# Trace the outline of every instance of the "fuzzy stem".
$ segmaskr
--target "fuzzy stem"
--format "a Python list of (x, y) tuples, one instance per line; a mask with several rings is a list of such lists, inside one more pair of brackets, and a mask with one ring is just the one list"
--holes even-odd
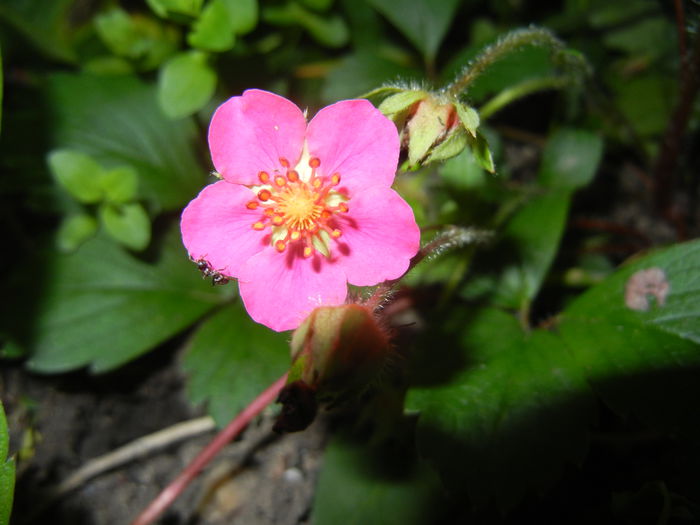
[(132, 523), (132, 525), (148, 525), (152, 523), (168, 508), (187, 486), (223, 447), (236, 437), (250, 422), (257, 415), (266, 407), (275, 400), (287, 379), (287, 372), (257, 397), (224, 428), (176, 478), (160, 493)]
[(518, 30), (506, 34), (495, 43), (489, 46), (469, 64), (452, 84), (446, 87), (446, 93), (450, 96), (455, 96), (467, 90), (474, 80), (486, 71), (490, 65), (507, 55), (528, 45), (549, 47), (553, 51), (562, 51), (564, 47), (563, 43), (551, 32), (545, 29), (534, 27)]
[[(409, 266), (404, 275), (408, 273), (421, 262), (428, 257), (437, 255), (451, 249), (470, 244), (487, 240), (492, 236), (489, 232), (454, 226), (450, 226), (421, 248), (419, 252), (411, 259)], [(387, 298), (393, 287), (401, 280), (403, 276), (396, 279), (385, 281), (379, 284), (371, 296), (364, 304), (372, 310), (375, 310), (384, 306)]]

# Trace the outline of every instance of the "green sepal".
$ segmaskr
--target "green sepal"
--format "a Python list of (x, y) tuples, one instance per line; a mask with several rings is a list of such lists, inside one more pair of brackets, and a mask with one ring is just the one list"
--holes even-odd
[(477, 133), (477, 129), (480, 124), (480, 120), (479, 113), (473, 108), (457, 101), (454, 105), (458, 116), (465, 129), (476, 139)]
[(495, 166), (492, 154), (485, 136), (481, 133), (477, 132), (476, 137), (469, 137), (470, 145), (476, 159), (483, 168), (491, 173), (495, 173)]
[(462, 152), (469, 142), (467, 134), (463, 128), (459, 127), (450, 132), (448, 136), (442, 141), (432, 148), (427, 157), (423, 162), (423, 164), (427, 164), (433, 162), (446, 160), (455, 156)]
[(397, 93), (389, 96), (382, 101), (378, 108), (383, 114), (389, 118), (408, 109), (416, 102), (428, 96), (428, 93), (420, 90), (410, 90), (408, 91), (400, 91)]

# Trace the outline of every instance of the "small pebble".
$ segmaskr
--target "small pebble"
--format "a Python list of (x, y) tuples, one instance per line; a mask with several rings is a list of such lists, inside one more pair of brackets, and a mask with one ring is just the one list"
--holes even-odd
[(300, 483), (303, 479), (303, 474), (298, 468), (294, 467), (288, 469), (284, 471), (283, 478), (286, 481), (290, 483)]

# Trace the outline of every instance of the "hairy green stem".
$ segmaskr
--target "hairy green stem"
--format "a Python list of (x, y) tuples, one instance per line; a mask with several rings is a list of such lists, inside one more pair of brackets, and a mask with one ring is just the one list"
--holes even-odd
[(542, 28), (530, 27), (530, 28), (517, 30), (506, 34), (495, 43), (485, 48), (483, 52), (470, 62), (460, 75), (456, 78), (454, 82), (446, 87), (445, 91), (448, 96), (456, 96), (466, 91), (473, 82), (477, 78), (487, 70), (490, 65), (507, 55), (526, 46), (545, 46), (556, 52), (564, 50), (564, 44), (550, 31)]

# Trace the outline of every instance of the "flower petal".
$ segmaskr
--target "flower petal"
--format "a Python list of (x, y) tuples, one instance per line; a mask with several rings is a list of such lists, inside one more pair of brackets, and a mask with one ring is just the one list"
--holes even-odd
[(309, 124), (306, 135), (309, 152), (312, 157), (317, 157), (321, 162), (320, 173), (329, 176), (337, 172), (341, 175), (341, 187), (347, 187), (351, 194), (368, 186), (390, 186), (394, 180), (399, 156), (399, 136), (395, 125), (388, 119), (367, 100), (348, 100), (338, 102), (319, 111)]
[(338, 259), (346, 274), (349, 283), (359, 286), (370, 286), (386, 280), (400, 277), (408, 268), (410, 259), (416, 254), (420, 246), (420, 231), (416, 223), (411, 207), (391, 188), (374, 187), (358, 194), (349, 201), (349, 213), (339, 220), (342, 235), (332, 253), (338, 253)]
[(243, 264), (253, 255), (269, 245), (264, 239), (263, 233), (252, 229), (252, 224), (260, 218), (261, 210), (249, 210), (245, 205), (254, 198), (253, 192), (244, 186), (223, 181), (219, 181), (204, 188), (197, 197), (188, 204), (181, 215), (181, 229), (183, 242), (193, 260), (203, 259), (209, 263), (211, 268), (226, 276), (237, 277)]
[(344, 303), (347, 295), (346, 277), (340, 266), (317, 254), (309, 259), (301, 257), (299, 250), (292, 246), (290, 250), (281, 254), (271, 247), (267, 248), (249, 259), (243, 268), (239, 280), (240, 294), (248, 312), (254, 320), (276, 331), (282, 331), (296, 328), (314, 308), (323, 305), (338, 305)]
[(254, 89), (245, 91), (242, 95), (230, 98), (215, 111), (209, 129), (209, 145), (214, 166), (226, 181), (248, 185), (259, 184), (258, 175), (261, 170), (271, 173), (282, 168), (279, 159), (284, 157), (294, 166), (301, 155), (306, 127), (305, 117), (299, 108), (289, 100), (269, 92)]

